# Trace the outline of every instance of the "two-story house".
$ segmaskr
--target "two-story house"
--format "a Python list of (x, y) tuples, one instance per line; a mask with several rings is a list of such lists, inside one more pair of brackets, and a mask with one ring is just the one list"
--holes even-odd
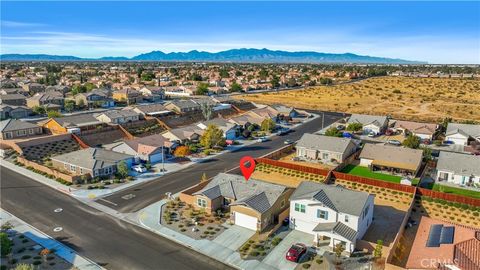
[(101, 107), (106, 108), (112, 107), (115, 105), (114, 100), (110, 98), (109, 94), (107, 90), (97, 89), (95, 89), (90, 92), (82, 93), (77, 94), (75, 97), (75, 101), (77, 106), (85, 106), (89, 108), (97, 107)]
[(164, 104), (165, 108), (174, 112), (183, 114), (186, 113), (191, 113), (200, 112), (201, 108), (200, 104), (197, 103), (192, 100), (174, 100), (168, 102)]
[(10, 105), (17, 106), (21, 106), (26, 105), (26, 96), (25, 96), (21, 94), (4, 94), (0, 95), (0, 104)]
[(39, 106), (47, 107), (50, 110), (59, 110), (63, 107), (64, 103), (64, 98), (62, 93), (53, 91), (48, 92), (38, 93), (27, 99), (27, 105), (29, 108), (33, 108)]
[(128, 104), (132, 104), (139, 103), (143, 101), (143, 97), (141, 93), (138, 91), (134, 89), (124, 89), (113, 92), (113, 98), (115, 101), (124, 103)]
[(161, 100), (165, 98), (165, 92), (161, 87), (145, 86), (143, 88), (139, 89), (139, 91), (143, 96), (143, 98), (152, 102), (160, 101)]
[(312, 235), (313, 243), (318, 246), (324, 245), (328, 245), (332, 248), (339, 243), (345, 247), (345, 251), (352, 253), (356, 246), (356, 241), (362, 238), (372, 223), (374, 207), (374, 196), (368, 193), (364, 192), (350, 190), (338, 185), (326, 185), (326, 184), (304, 181), (299, 185), (290, 198), (290, 228), (301, 231)]
[(320, 161), (323, 163), (340, 163), (356, 151), (357, 147), (355, 143), (351, 139), (317, 135), (305, 133), (296, 145), (296, 156), (299, 158), (314, 161)]

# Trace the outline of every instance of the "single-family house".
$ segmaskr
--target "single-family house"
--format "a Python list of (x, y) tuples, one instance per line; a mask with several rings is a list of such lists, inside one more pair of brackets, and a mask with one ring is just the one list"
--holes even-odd
[(130, 122), (138, 121), (139, 120), (141, 115), (138, 113), (132, 110), (109, 110), (101, 113), (95, 114), (95, 118), (100, 121), (105, 123), (118, 124), (122, 124)]
[(3, 94), (5, 95), (0, 95), (0, 104), (18, 106), (22, 106), (26, 105), (26, 96), (25, 96), (21, 94)]
[(33, 113), (31, 109), (25, 106), (16, 106), (0, 104), (0, 119), (5, 119), (12, 118), (16, 119), (25, 118), (29, 116)]
[(297, 143), (296, 146), (296, 156), (299, 158), (314, 161), (320, 161), (323, 163), (341, 163), (349, 156), (356, 152), (357, 146), (350, 138), (344, 138), (325, 136), (305, 133)]
[(58, 92), (65, 94), (71, 91), (70, 87), (63, 85), (55, 85), (53, 86), (47, 86), (45, 90), (47, 92), (53, 91)]
[(297, 188), (290, 197), (290, 228), (301, 231), (313, 235), (313, 244), (317, 246), (328, 243), (331, 248), (338, 244), (342, 244), (347, 252), (352, 253), (356, 246), (356, 241), (362, 238), (372, 223), (374, 208), (374, 196), (366, 192), (356, 191), (345, 188), (339, 185), (329, 185), (307, 181), (303, 181)]
[(433, 140), (433, 137), (438, 127), (438, 125), (436, 124), (407, 121), (398, 120), (393, 124), (393, 129), (400, 132), (405, 135), (411, 134), (420, 138), (423, 139)]
[(90, 108), (99, 107), (106, 108), (113, 107), (115, 104), (114, 100), (110, 97), (109, 92), (108, 90), (102, 89), (94, 89), (92, 91), (75, 95), (75, 101), (77, 106), (84, 106)]
[(126, 88), (128, 89), (124, 89), (118, 90), (113, 92), (113, 98), (115, 101), (124, 103), (128, 104), (132, 104), (139, 103), (143, 101), (143, 95), (138, 91), (134, 89), (130, 89)]
[(165, 132), (161, 134), (164, 137), (169, 140), (173, 142), (179, 142), (183, 143), (187, 141), (196, 142), (198, 142), (203, 134), (204, 130), (193, 124), (191, 125), (190, 125), (165, 131)]
[(454, 144), (467, 146), (471, 142), (475, 141), (480, 142), (480, 125), (466, 124), (453, 123), (449, 123), (447, 127), (446, 134), (446, 141), (450, 141), (454, 143)]
[(293, 107), (290, 107), (279, 104), (275, 104), (270, 106), (277, 111), (281, 116), (286, 117), (292, 118), (299, 117), (301, 114), (298, 110)]
[(39, 126), (28, 122), (14, 119), (8, 119), (0, 122), (0, 134), (2, 140), (13, 139), (31, 136), (39, 135), (43, 133), (43, 129)]
[(165, 103), (164, 106), (169, 110), (174, 111), (174, 112), (183, 114), (184, 113), (191, 113), (200, 112), (201, 108), (201, 106), (197, 103), (192, 100), (173, 100)]
[(441, 151), (439, 155), (437, 164), (436, 169), (436, 180), (441, 182), (443, 181), (453, 183), (460, 185), (464, 185), (471, 186), (475, 184), (480, 186), (480, 156), (457, 153)]
[(229, 119), (229, 121), (243, 127), (247, 126), (250, 124), (255, 124), (259, 126), (261, 125), (261, 123), (266, 119), (255, 113), (250, 112), (246, 112), (246, 113), (239, 115), (233, 117)]
[(236, 175), (232, 174), (220, 173), (213, 178), (206, 186), (193, 194), (194, 207), (198, 209), (203, 209), (208, 213), (213, 213), (220, 209), (229, 210), (231, 214), (231, 220), (234, 224), (256, 231), (264, 231), (269, 225), (273, 225), (283, 221), (283, 217), (288, 213), (288, 200), (294, 189), (280, 185), (269, 183), (254, 179), (245, 180), (243, 176)]
[(378, 170), (407, 175), (416, 176), (421, 166), (423, 157), (423, 151), (418, 149), (413, 149), (402, 147), (393, 146), (381, 144), (374, 144), (367, 143), (364, 146), (359, 156), (360, 160), (360, 166), (368, 167), (373, 171)]
[(170, 154), (172, 149), (176, 147), (176, 143), (171, 142), (160, 134), (154, 134), (149, 136), (137, 138), (131, 140), (127, 140), (107, 146), (107, 149), (117, 152), (126, 154), (131, 155), (146, 162), (154, 163), (161, 162), (164, 158)]
[(386, 129), (388, 124), (388, 120), (386, 116), (367, 115), (361, 114), (352, 114), (349, 118), (347, 122), (347, 124), (358, 123), (362, 124), (362, 129), (364, 134), (369, 134), (374, 133), (375, 135), (383, 133)]
[(264, 119), (271, 119), (276, 122), (278, 117), (280, 113), (276, 110), (273, 108), (269, 106), (264, 106), (262, 107), (253, 109), (247, 113), (254, 114), (255, 114)]
[(53, 91), (49, 91), (51, 92), (47, 92), (37, 93), (31, 97), (26, 100), (28, 108), (33, 108), (39, 106), (48, 107), (48, 109), (53, 110), (59, 110), (63, 107), (64, 103), (64, 98), (62, 93)]
[(133, 107), (127, 107), (123, 109), (126, 110), (132, 110), (142, 115), (143, 116), (163, 116), (168, 115), (174, 113), (171, 111), (164, 107), (166, 106), (156, 103), (154, 104), (137, 105)]
[(51, 159), (53, 167), (60, 171), (65, 171), (72, 175), (89, 175), (91, 178), (98, 177), (110, 176), (116, 173), (117, 169), (117, 165), (121, 162), (125, 162), (128, 168), (130, 168), (134, 161), (134, 157), (130, 155), (125, 154), (99, 148), (88, 148), (60, 155), (54, 156)]
[(223, 135), (226, 140), (233, 140), (237, 138), (240, 134), (240, 130), (238, 125), (227, 120), (222, 118), (216, 118), (214, 119), (197, 124), (197, 126), (203, 130), (208, 129), (206, 128), (210, 125), (214, 125), (216, 126), (223, 131)]
[(165, 98), (165, 92), (161, 87), (147, 86), (142, 87), (144, 88), (139, 89), (139, 91), (143, 96), (144, 99), (149, 101), (154, 102), (159, 101)]
[(32, 95), (36, 93), (43, 92), (45, 91), (45, 86), (41, 84), (37, 83), (27, 83), (22, 86), (22, 87), (24, 90)]
[(44, 121), (40, 122), (43, 127), (47, 129), (54, 134), (80, 133), (80, 132), (88, 130), (95, 130), (105, 125), (106, 124), (95, 118), (94, 113), (86, 113), (82, 114), (79, 114), (48, 119)]

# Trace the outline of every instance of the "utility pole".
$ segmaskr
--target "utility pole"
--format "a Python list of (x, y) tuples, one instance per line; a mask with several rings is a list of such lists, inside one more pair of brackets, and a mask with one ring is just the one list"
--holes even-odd
[(164, 162), (165, 160), (164, 147), (162, 144), (162, 174), (165, 174), (165, 165), (164, 167), (165, 162)]
[(322, 112), (322, 131), (324, 128), (324, 112)]

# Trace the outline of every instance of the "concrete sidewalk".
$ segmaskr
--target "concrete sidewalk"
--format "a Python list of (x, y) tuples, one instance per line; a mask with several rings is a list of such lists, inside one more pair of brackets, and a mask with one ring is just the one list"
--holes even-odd
[[(243, 237), (236, 235), (236, 240), (232, 242), (228, 241), (232, 234), (237, 233), (245, 233), (238, 226), (225, 224), (223, 225), (229, 228), (212, 241), (203, 239), (199, 240), (196, 240), (166, 227), (159, 223), (161, 206), (167, 202), (167, 200), (162, 200), (141, 210), (137, 214), (137, 222), (147, 229), (171, 240), (188, 247), (200, 253), (213, 258), (238, 269), (249, 269), (272, 270), (276, 269), (276, 268), (257, 260), (241, 260), (240, 253), (235, 250), (239, 245), (241, 246), (240, 242), (244, 240), (246, 241), (254, 233), (252, 230), (250, 235), (245, 234)], [(234, 231), (229, 232), (230, 228)]]
[(84, 270), (99, 270), (104, 269), (94, 262), (77, 254), (75, 251), (64, 245), (30, 225), (25, 222), (2, 209), (0, 209), (0, 220), (2, 224), (6, 222), (10, 222), (14, 226), (14, 230), (24, 235), (43, 247), (52, 250), (52, 249), (56, 250), (55, 254), (59, 257), (70, 263), (79, 269)]

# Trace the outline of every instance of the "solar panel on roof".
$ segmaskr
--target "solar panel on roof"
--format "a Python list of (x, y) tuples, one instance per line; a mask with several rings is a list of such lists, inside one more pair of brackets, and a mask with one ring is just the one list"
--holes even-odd
[(455, 227), (451, 226), (449, 227), (443, 227), (441, 231), (440, 238), (440, 244), (453, 244), (454, 232)]
[(432, 224), (430, 228), (429, 235), (427, 240), (426, 247), (439, 247), (440, 245), (440, 237), (443, 226), (444, 225), (438, 224)]

